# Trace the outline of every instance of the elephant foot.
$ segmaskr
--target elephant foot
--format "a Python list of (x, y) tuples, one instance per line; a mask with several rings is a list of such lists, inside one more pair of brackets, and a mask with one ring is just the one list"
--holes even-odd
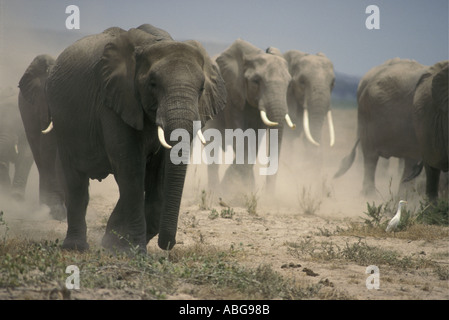
[(50, 215), (51, 215), (53, 219), (61, 221), (65, 220), (67, 218), (67, 214), (66, 209), (64, 205), (61, 205), (57, 204), (59, 205), (54, 205), (50, 206)]
[(64, 241), (62, 245), (62, 248), (66, 250), (83, 252), (88, 250), (89, 248), (89, 246), (87, 242), (83, 240), (71, 238), (67, 237)]
[(11, 192), (11, 196), (15, 201), (19, 202), (23, 202), (25, 201), (25, 197), (23, 193), (18, 191), (13, 191)]
[(375, 187), (363, 187), (363, 188), (361, 192), (361, 196), (365, 197), (366, 198), (371, 198), (375, 196), (376, 194), (376, 192)]
[(117, 233), (107, 232), (103, 237), (102, 242), (102, 246), (106, 249), (115, 252), (135, 253), (140, 254), (146, 254), (146, 245), (143, 243), (135, 243), (128, 239), (128, 237), (122, 236)]

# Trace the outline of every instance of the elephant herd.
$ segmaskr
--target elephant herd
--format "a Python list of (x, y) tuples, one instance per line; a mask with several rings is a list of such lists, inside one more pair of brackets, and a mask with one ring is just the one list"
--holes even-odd
[(438, 196), (440, 172), (448, 172), (448, 61), (441, 61), (429, 67), (412, 60), (393, 58), (381, 65), (373, 68), (362, 77), (359, 84), (357, 93), (358, 111), (358, 137), (350, 154), (343, 160), (340, 168), (335, 177), (343, 175), (350, 167), (354, 160), (357, 146), (360, 142), (363, 155), (364, 166), (363, 187), (362, 192), (366, 195), (372, 195), (375, 191), (375, 173), (379, 157), (387, 158), (394, 157), (404, 159), (404, 166), (401, 183), (407, 182), (417, 176), (424, 166), (426, 175), (426, 195), (431, 200), (435, 200)]
[[(19, 198), (24, 196), (24, 187), (34, 157), (39, 174), (39, 201), (49, 206), (52, 217), (67, 220), (68, 227), (63, 249), (88, 250), (86, 216), (89, 199), (89, 179), (101, 180), (113, 173), (119, 189), (119, 199), (108, 221), (102, 243), (104, 247), (127, 249), (132, 246), (144, 252), (149, 241), (158, 234), (158, 246), (167, 251), (175, 245), (179, 211), (187, 169), (187, 161), (176, 164), (169, 159), (173, 146), (172, 133), (178, 129), (186, 130), (191, 142), (197, 134), (205, 144), (201, 131), (210, 127), (224, 133), (225, 129), (278, 129), (278, 146), (282, 143), (284, 130), (296, 129), (295, 135), (303, 133), (311, 145), (320, 146), (322, 126), (328, 120), (331, 146), (335, 141), (330, 101), (335, 79), (332, 62), (322, 53), (314, 55), (295, 50), (283, 53), (271, 47), (264, 51), (239, 38), (213, 61), (198, 41), (176, 41), (165, 31), (148, 24), (127, 31), (116, 27), (110, 28), (99, 34), (84, 37), (68, 47), (55, 59), (47, 55), (36, 56), (19, 81), (18, 103), (22, 122), (5, 121), (0, 124), (0, 178), (3, 185), (9, 185), (9, 162), (15, 162), (17, 179), (12, 188)], [(358, 93), (359, 110), (357, 143), (361, 143), (365, 163), (364, 192), (368, 194), (374, 190), (374, 173), (378, 156), (406, 158), (406, 167), (418, 163), (426, 168), (428, 197), (436, 197), (439, 171), (448, 169), (447, 110), (448, 62), (443, 62), (427, 68), (413, 61), (394, 59), (370, 71), (360, 82)], [(231, 177), (242, 179), (243, 183), (254, 185), (253, 166), (233, 164), (228, 167), (221, 186)], [(220, 185), (217, 165), (208, 165), (209, 187), (214, 188)], [(267, 191), (274, 190), (275, 175), (267, 176)], [(201, 122), (202, 130), (194, 132), (193, 122)], [(347, 161), (337, 176), (349, 169), (351, 161)], [(354, 158), (355, 146), (349, 160)]]

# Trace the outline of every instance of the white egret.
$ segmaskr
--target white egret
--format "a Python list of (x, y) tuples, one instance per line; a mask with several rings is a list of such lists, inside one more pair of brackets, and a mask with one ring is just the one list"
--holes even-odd
[(386, 232), (394, 231), (397, 227), (399, 223), (401, 215), (402, 206), (406, 204), (407, 204), (407, 202), (403, 200), (400, 200), (399, 202), (398, 209), (395, 215), (390, 221), (386, 229)]

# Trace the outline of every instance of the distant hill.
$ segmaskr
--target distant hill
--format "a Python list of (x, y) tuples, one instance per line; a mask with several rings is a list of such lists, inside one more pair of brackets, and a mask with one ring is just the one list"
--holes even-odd
[(335, 85), (332, 94), (332, 100), (348, 100), (356, 102), (357, 96), (357, 89), (360, 78), (355, 76), (350, 75), (337, 71), (335, 73), (336, 80), (335, 78)]

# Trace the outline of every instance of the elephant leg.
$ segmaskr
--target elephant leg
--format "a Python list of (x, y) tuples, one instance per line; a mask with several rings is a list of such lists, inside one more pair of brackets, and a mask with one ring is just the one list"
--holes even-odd
[(146, 230), (144, 212), (143, 170), (133, 170), (126, 164), (123, 168), (119, 168), (114, 176), (119, 187), (120, 197), (108, 221), (106, 231), (102, 241), (103, 246), (110, 249), (128, 250), (131, 248), (135, 248), (142, 252), (146, 252)]
[(47, 158), (40, 166), (39, 175), (39, 192), (41, 204), (47, 205), (50, 209), (50, 215), (57, 220), (64, 220), (67, 215), (65, 204), (65, 198), (62, 186), (64, 177), (62, 168), (59, 159), (58, 152), (53, 150), (52, 156)]
[(428, 165), (425, 165), (426, 179), (426, 194), (430, 201), (435, 202), (437, 202), (436, 201), (438, 197), (439, 182), (440, 174), (440, 170), (432, 167)]
[(66, 189), (67, 219), (68, 227), (67, 234), (62, 246), (64, 249), (84, 251), (89, 248), (87, 241), (87, 227), (85, 218), (89, 197), (88, 189), (89, 183), (89, 179), (87, 176), (76, 171), (68, 171), (64, 167), (66, 174), (65, 176), (66, 180)]
[(164, 152), (160, 152), (154, 155), (147, 165), (146, 169), (145, 190), (145, 209), (146, 231), (146, 239), (147, 243), (155, 236), (159, 233), (160, 223), (163, 205), (163, 197), (164, 169)]
[(231, 164), (227, 169), (221, 183), (221, 189), (225, 191), (228, 194), (232, 194), (236, 195), (242, 193), (253, 192), (255, 188), (255, 179), (254, 175), (253, 164)]
[(1, 193), (5, 193), (9, 192), (10, 188), (11, 182), (9, 174), (9, 162), (7, 161), (0, 161), (0, 191)]
[(372, 154), (366, 153), (364, 151), (364, 172), (363, 183), (362, 194), (365, 196), (371, 196), (375, 194), (375, 177), (376, 169), (379, 158), (380, 157), (376, 154)]
[(122, 241), (121, 237), (126, 231), (124, 228), (125, 224), (123, 210), (123, 200), (119, 199), (108, 220), (106, 227), (105, 235), (103, 236), (102, 243), (103, 247), (108, 248), (121, 248), (124, 244), (120, 242)]
[(12, 188), (11, 193), (12, 197), (18, 200), (23, 201), (25, 197), (25, 191), (30, 171), (34, 161), (32, 153), (30, 148), (27, 142), (25, 137), (19, 138), (18, 150), (18, 154), (17, 158), (15, 162), (15, 171), (12, 184)]
[(413, 166), (417, 163), (417, 160), (412, 159), (408, 158), (404, 158), (400, 160), (400, 163), (403, 162), (403, 170), (400, 185), (399, 183), (399, 188), (398, 192), (401, 197), (405, 197), (407, 192), (410, 188), (411, 182), (403, 182), (405, 179), (411, 175), (413, 170)]
[(214, 163), (207, 165), (208, 179), (208, 186), (209, 190), (216, 190), (219, 185), (219, 165)]

